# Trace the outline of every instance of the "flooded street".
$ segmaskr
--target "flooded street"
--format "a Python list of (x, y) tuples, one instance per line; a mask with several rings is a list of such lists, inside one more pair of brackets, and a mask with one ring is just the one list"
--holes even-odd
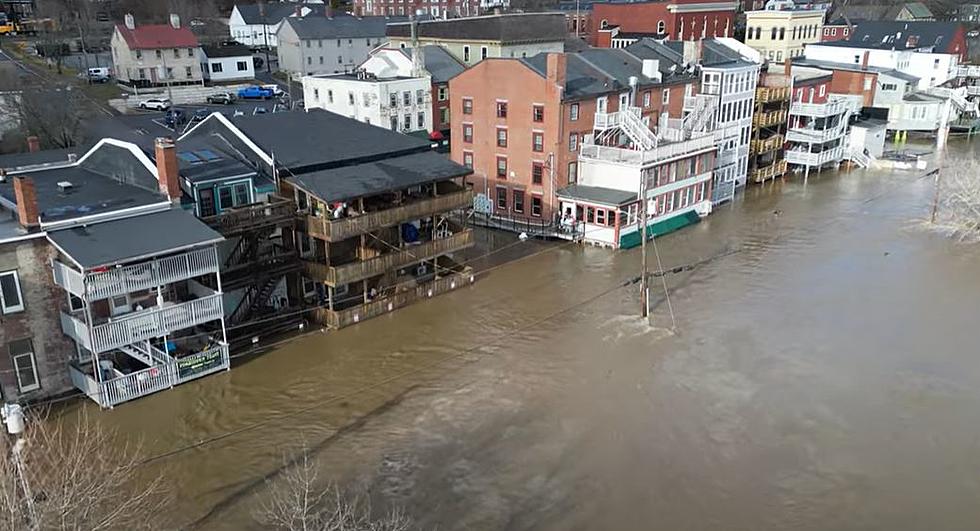
[[(651, 285), (654, 308), (649, 326), (638, 319), (638, 287), (622, 285), (639, 272), (639, 249), (622, 252), (557, 243), (491, 272), (469, 287), (339, 332), (310, 334), (231, 370), (98, 414), (128, 440), (142, 437), (144, 454), (162, 456), (143, 467), (145, 475), (164, 474), (176, 497), (175, 524), (186, 529), (260, 529), (251, 516), (286, 461), (308, 447), (326, 480), (368, 488), (375, 507), (402, 506), (424, 529), (971, 530), (980, 528), (980, 328), (980, 248), (956, 245), (916, 227), (915, 220), (928, 217), (934, 182), (920, 172), (854, 172), (752, 187), (699, 224), (657, 240), (665, 269), (704, 261), (701, 265), (667, 277), (678, 329), (674, 334), (659, 278)], [(957, 156), (975, 156), (961, 145)]]

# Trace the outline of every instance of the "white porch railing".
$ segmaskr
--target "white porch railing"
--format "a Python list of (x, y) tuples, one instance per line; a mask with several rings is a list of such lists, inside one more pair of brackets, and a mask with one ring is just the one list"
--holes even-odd
[(702, 137), (695, 137), (682, 142), (670, 143), (665, 143), (652, 150), (636, 150), (590, 144), (583, 144), (580, 153), (580, 157), (608, 162), (635, 165), (642, 165), (654, 163), (674, 157), (703, 150), (715, 146), (713, 136), (704, 136)]
[(164, 335), (224, 317), (220, 294), (213, 294), (202, 298), (184, 303), (152, 308), (131, 313), (92, 328), (90, 338), (84, 322), (66, 314), (62, 314), (62, 330), (90, 351), (101, 353), (117, 348)]
[(793, 102), (790, 107), (790, 115), (817, 117), (825, 117), (843, 114), (848, 111), (848, 104), (843, 101), (829, 101), (825, 103), (807, 103)]
[(169, 361), (99, 383), (93, 375), (89, 375), (73, 364), (69, 366), (70, 377), (75, 386), (103, 407), (110, 408), (122, 403), (145, 396), (218, 371), (227, 369), (230, 365), (228, 346), (223, 343), (206, 350), (178, 359), (168, 358)]
[(825, 151), (810, 153), (806, 151), (792, 150), (785, 151), (785, 160), (790, 164), (792, 164), (815, 167), (834, 162), (840, 162), (843, 158), (843, 147), (837, 147)]
[(957, 77), (970, 77), (975, 78), (980, 77), (980, 65), (959, 65), (957, 68)]
[(92, 301), (160, 286), (183, 280), (217, 272), (219, 267), (217, 254), (214, 247), (208, 247), (168, 257), (105, 271), (88, 275), (88, 300)]
[(969, 85), (965, 88), (967, 89), (967, 94), (970, 96), (976, 96), (980, 95), (980, 85)]
[(792, 142), (821, 143), (844, 137), (846, 133), (846, 129), (841, 125), (824, 129), (800, 128), (792, 128), (787, 131), (786, 136), (787, 141)]

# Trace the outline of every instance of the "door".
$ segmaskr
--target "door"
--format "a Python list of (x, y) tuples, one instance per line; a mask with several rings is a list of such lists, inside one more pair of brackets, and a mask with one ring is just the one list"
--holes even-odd
[(215, 215), (216, 213), (213, 188), (206, 188), (199, 191), (199, 215), (202, 217), (207, 217)]

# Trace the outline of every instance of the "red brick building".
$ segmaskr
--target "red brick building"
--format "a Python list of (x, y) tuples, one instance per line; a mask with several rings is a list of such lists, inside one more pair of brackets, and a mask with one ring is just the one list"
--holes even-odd
[(702, 0), (659, 0), (655, 1), (622, 3), (593, 3), (591, 19), (594, 29), (591, 42), (594, 46), (600, 46), (600, 30), (615, 26), (622, 32), (629, 33), (656, 34), (661, 35), (671, 40), (695, 40), (716, 37), (730, 37), (733, 33), (737, 2), (706, 2)]
[(842, 21), (836, 21), (825, 25), (824, 24), (821, 37), (821, 42), (831, 42), (845, 40), (849, 39), (851, 27)]
[(593, 134), (595, 110), (614, 112), (630, 100), (629, 77), (637, 77), (636, 105), (649, 125), (655, 126), (663, 112), (675, 117), (681, 117), (685, 93), (693, 93), (695, 77), (679, 68), (670, 73), (670, 60), (643, 60), (624, 50), (591, 49), (580, 53), (542, 54), (524, 59), (486, 59), (450, 80), (450, 112), (452, 127), (452, 159), (475, 170), (467, 180), (478, 193), (485, 193), (493, 201), (493, 214), (499, 217), (551, 219), (557, 211), (556, 194), (558, 189), (576, 181), (578, 150), (586, 135)]

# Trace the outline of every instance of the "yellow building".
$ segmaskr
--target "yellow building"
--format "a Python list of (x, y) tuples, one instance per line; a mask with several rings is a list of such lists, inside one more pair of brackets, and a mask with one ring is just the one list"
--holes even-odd
[(785, 59), (803, 55), (803, 49), (806, 44), (820, 42), (825, 12), (821, 10), (761, 10), (746, 12), (746, 34), (745, 43), (758, 51), (768, 60), (780, 62)]

